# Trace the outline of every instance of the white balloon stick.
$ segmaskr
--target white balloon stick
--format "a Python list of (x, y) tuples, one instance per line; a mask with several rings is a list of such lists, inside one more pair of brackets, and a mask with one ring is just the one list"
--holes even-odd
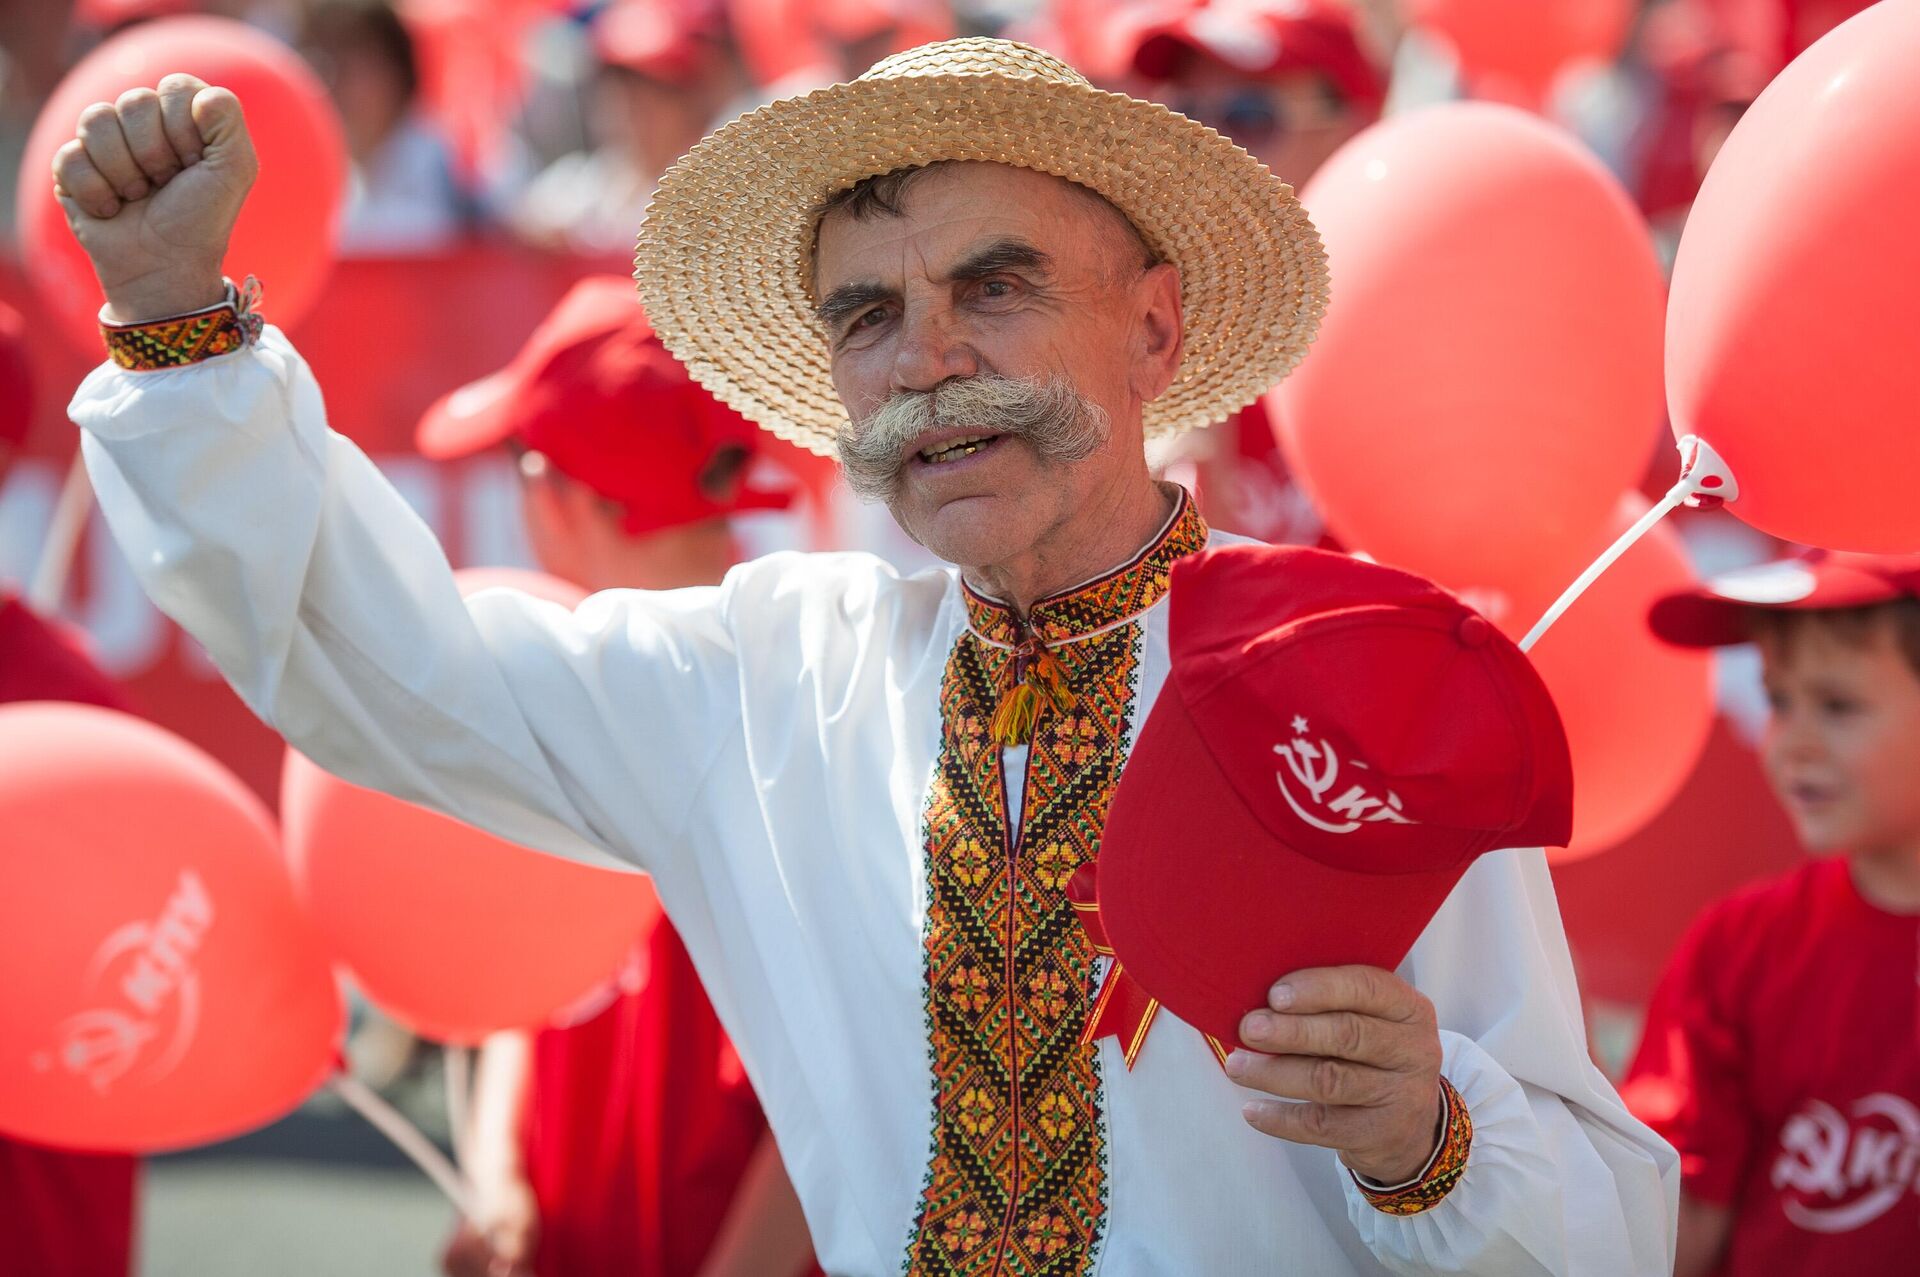
[(455, 1163), (462, 1169), (470, 1168), (469, 1127), (472, 1094), (473, 1062), (471, 1050), (465, 1046), (447, 1044), (442, 1047), (448, 1118)]
[(52, 514), (40, 557), (26, 592), (26, 601), (33, 610), (43, 616), (54, 616), (65, 594), (77, 545), (92, 509), (92, 490), (81, 454), (77, 448)]
[(431, 1178), (462, 1215), (478, 1228), (470, 1185), (440, 1150), (402, 1114), (359, 1079), (343, 1071), (332, 1076), (328, 1085), (339, 1097), (389, 1139)]
[(1543, 636), (1599, 577), (1671, 511), (1684, 503), (1704, 507), (1738, 499), (1738, 485), (1723, 459), (1705, 441), (1690, 435), (1678, 441), (1683, 465), (1680, 478), (1654, 506), (1586, 568), (1555, 601), (1518, 644), (1521, 651), (1528, 652)]

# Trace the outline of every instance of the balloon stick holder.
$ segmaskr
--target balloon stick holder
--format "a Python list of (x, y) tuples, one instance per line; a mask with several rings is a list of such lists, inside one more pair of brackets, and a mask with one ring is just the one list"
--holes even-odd
[(471, 1188), (450, 1160), (407, 1118), (358, 1078), (344, 1071), (333, 1074), (327, 1085), (335, 1094), (390, 1140), (422, 1170), (448, 1198), (463, 1217), (472, 1222), (475, 1218)]
[(1739, 485), (1723, 458), (1709, 444), (1695, 435), (1680, 438), (1681, 474), (1669, 491), (1590, 565), (1547, 610), (1518, 644), (1522, 652), (1530, 651), (1539, 640), (1592, 585), (1612, 565), (1648, 533), (1663, 518), (1682, 503), (1697, 508), (1712, 508), (1739, 498)]

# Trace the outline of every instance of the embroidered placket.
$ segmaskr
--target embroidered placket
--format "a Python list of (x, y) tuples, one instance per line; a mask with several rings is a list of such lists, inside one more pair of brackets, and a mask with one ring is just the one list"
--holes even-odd
[[(933, 1142), (917, 1220), (902, 1270), (960, 1277), (1065, 1277), (1088, 1272), (1099, 1245), (1105, 1208), (1105, 1157), (1097, 1048), (1080, 1041), (1100, 971), (1065, 889), (1074, 869), (1093, 860), (1136, 706), (1141, 615), (1164, 593), (1171, 562), (1205, 545), (1206, 528), (1185, 500), (1166, 530), (1138, 560), (1104, 579), (1037, 605), (1024, 626), (1006, 609), (969, 597), (969, 628), (951, 653), (942, 686), (943, 741), (928, 801), (927, 1023), (935, 1086)], [(1058, 661), (1070, 702), (1050, 702), (1032, 724), (1023, 778), (1010, 776), (990, 725), (1023, 640), (1037, 635)], [(1010, 788), (1022, 783), (1021, 820), (1010, 828)]]

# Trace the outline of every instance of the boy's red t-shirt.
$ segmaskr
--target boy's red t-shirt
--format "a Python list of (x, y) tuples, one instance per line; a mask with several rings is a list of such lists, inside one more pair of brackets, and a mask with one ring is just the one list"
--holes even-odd
[(1826, 858), (1709, 906), (1681, 943), (1655, 995), (1643, 1038), (1622, 1092), (1632, 1110), (1679, 1149), (1686, 1193), (1736, 1212), (1722, 1277), (1822, 1277), (1920, 1271), (1920, 916), (1887, 913), (1860, 897), (1844, 860)]

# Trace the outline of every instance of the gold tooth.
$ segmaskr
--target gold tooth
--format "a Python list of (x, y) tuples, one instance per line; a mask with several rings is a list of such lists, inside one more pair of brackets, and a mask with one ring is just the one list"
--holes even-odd
[(935, 463), (957, 456), (970, 455), (991, 441), (991, 437), (980, 437), (970, 440), (953, 442), (931, 453), (922, 452), (923, 459)]

